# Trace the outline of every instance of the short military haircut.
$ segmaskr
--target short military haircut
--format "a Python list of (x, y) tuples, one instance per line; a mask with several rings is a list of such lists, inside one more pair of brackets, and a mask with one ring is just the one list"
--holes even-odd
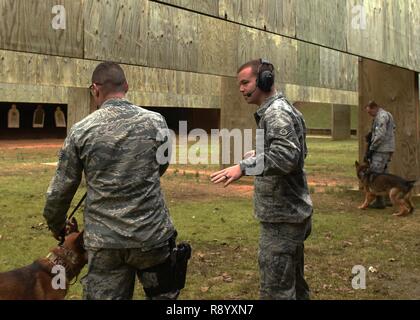
[(125, 74), (121, 66), (114, 62), (107, 61), (99, 64), (95, 69), (92, 75), (92, 83), (96, 83), (96, 84), (101, 86), (101, 88), (105, 93), (109, 93), (126, 92), (127, 84)]
[(238, 74), (245, 69), (249, 67), (251, 67), (252, 71), (252, 74), (258, 77), (258, 72), (269, 71), (271, 71), (273, 76), (275, 76), (275, 70), (273, 65), (263, 64), (261, 63), (261, 59), (256, 59), (247, 62), (238, 68), (237, 73)]
[(379, 107), (375, 101), (371, 100), (365, 107), (366, 108), (372, 109), (377, 108)]

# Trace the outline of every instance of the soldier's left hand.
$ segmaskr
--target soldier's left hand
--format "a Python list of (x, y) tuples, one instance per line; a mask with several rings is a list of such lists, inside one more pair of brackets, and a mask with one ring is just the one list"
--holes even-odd
[(239, 165), (235, 165), (235, 166), (230, 167), (214, 173), (211, 176), (211, 180), (214, 184), (218, 184), (219, 183), (224, 182), (224, 187), (226, 187), (233, 182), (241, 178), (243, 175)]

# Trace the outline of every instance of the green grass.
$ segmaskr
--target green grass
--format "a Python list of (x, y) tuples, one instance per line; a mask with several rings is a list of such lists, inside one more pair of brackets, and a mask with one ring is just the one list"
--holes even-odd
[[(316, 188), (311, 188), (314, 205), (313, 232), (305, 244), (306, 276), (311, 289), (313, 299), (420, 299), (420, 240), (418, 236), (420, 228), (420, 219), (417, 213), (404, 219), (391, 216), (392, 209), (359, 211), (356, 207), (363, 201), (362, 193), (346, 190), (348, 184), (356, 183), (353, 172), (353, 162), (357, 155), (357, 142), (353, 140), (344, 142), (333, 142), (328, 139), (309, 138), (308, 142), (310, 154), (307, 163), (308, 178), (313, 181), (336, 178), (337, 185), (321, 192)], [(179, 240), (187, 240), (193, 246), (193, 256), (190, 262), (186, 288), (182, 292), (180, 299), (258, 299), (259, 276), (257, 261), (259, 226), (253, 215), (252, 192), (248, 180), (225, 189), (210, 184), (207, 176), (190, 173), (183, 174), (183, 167), (179, 166), (178, 172), (168, 172), (162, 180), (163, 187), (173, 220), (179, 233)], [(19, 150), (0, 150), (0, 272), (30, 264), (35, 259), (45, 256), (56, 243), (46, 228), (42, 215), (45, 193), (55, 169), (39, 163), (56, 161), (57, 149), (36, 149), (23, 151)], [(367, 290), (353, 290), (351, 286), (353, 265), (374, 266), (379, 272), (367, 274)], [(82, 295), (82, 286), (77, 282), (70, 290), (67, 299), (80, 299)], [(134, 298), (143, 299), (142, 290), (138, 285)], [(83, 187), (77, 194), (73, 202), (77, 203), (83, 192)], [(82, 219), (79, 211), (77, 215), (80, 224)], [(420, 203), (416, 198), (415, 203), (419, 207)], [(81, 275), (86, 274), (86, 267)]]
[(358, 146), (357, 141), (355, 138), (343, 141), (333, 142), (329, 139), (323, 138), (313, 138), (309, 137), (307, 140), (308, 146), (308, 156), (306, 162), (306, 170), (309, 175), (324, 176), (333, 179), (337, 178), (342, 179), (349, 178), (354, 179), (355, 175), (354, 164), (357, 159), (358, 161)]

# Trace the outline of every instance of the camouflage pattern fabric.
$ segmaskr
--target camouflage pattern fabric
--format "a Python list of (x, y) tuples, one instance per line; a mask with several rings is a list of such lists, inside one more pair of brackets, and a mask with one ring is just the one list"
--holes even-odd
[(394, 134), (396, 126), (392, 115), (388, 112), (381, 108), (379, 108), (378, 112), (373, 122), (372, 127), (372, 137), (370, 149), (376, 152), (389, 153), (395, 152), (395, 134)]
[(392, 153), (376, 152), (374, 152), (370, 161), (370, 171), (378, 173), (388, 173), (388, 163), (391, 161)]
[(267, 100), (255, 114), (258, 128), (264, 130), (264, 152), (240, 162), (241, 169), (247, 173), (246, 169), (255, 167), (258, 161), (264, 161), (264, 170), (262, 174), (255, 177), (255, 192), (254, 199), (255, 215), (260, 221), (274, 223), (279, 222), (300, 223), (312, 215), (312, 203), (309, 193), (304, 166), (304, 161), (307, 155), (306, 136), (306, 127), (301, 113), (290, 104), (280, 92)]
[(166, 122), (160, 114), (152, 112), (132, 104), (125, 99), (110, 99), (103, 104), (100, 109), (91, 114), (72, 127), (61, 150), (57, 170), (48, 188), (44, 215), (51, 230), (58, 232), (63, 228), (71, 201), (79, 185), (83, 171), (86, 179), (87, 191), (84, 215), (84, 240), (86, 248), (140, 248), (146, 251), (161, 246), (174, 234), (174, 227), (169, 214), (160, 185), (160, 177), (165, 171), (169, 163), (159, 164), (156, 157), (157, 150), (165, 141), (160, 141), (161, 133), (168, 130)]
[(261, 230), (259, 248), (260, 288), (260, 298), (264, 300), (305, 300), (309, 299), (309, 288), (304, 278), (304, 240), (311, 234), (311, 218), (307, 218), (304, 222), (296, 224), (284, 223), (261, 223)]
[[(83, 298), (86, 300), (128, 300), (132, 299), (135, 285), (136, 275), (144, 288), (154, 288), (159, 286), (158, 279), (162, 278), (158, 274), (144, 271), (149, 268), (163, 263), (169, 258), (169, 246), (164, 246), (144, 253), (141, 249), (92, 249), (88, 250), (88, 272), (81, 280), (84, 289)], [(169, 292), (146, 298), (156, 300), (173, 300), (177, 298), (179, 294), (179, 289), (174, 292)]]

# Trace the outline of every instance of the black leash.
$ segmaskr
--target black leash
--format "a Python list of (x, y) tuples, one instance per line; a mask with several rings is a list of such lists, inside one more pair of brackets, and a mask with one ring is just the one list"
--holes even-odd
[[(68, 216), (66, 221), (70, 221), (70, 220), (76, 212), (80, 207), (82, 203), (85, 199), (87, 195), (87, 192), (86, 192), (81, 199), (72, 212), (69, 216)], [(63, 244), (65, 240), (65, 232), (63, 229), (63, 234), (59, 236), (59, 241), (58, 245), (60, 246), (63, 245)]]
[(68, 220), (70, 220), (77, 210), (78, 210), (82, 203), (85, 199), (87, 195), (87, 192), (86, 192), (81, 199), (77, 205), (67, 219)]

